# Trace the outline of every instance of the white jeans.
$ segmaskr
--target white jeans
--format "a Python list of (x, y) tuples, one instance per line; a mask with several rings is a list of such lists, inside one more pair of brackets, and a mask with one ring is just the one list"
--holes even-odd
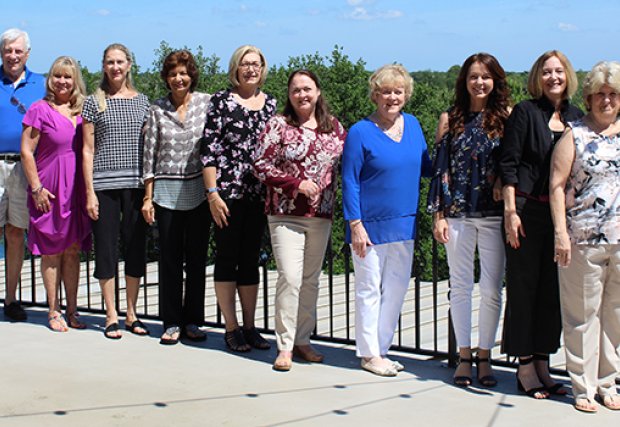
[(355, 274), (355, 295), (356, 317), (355, 329), (356, 353), (358, 357), (370, 357), (386, 355), (390, 348), (409, 283), (410, 279), (414, 247), (414, 240), (396, 242), (366, 247), (366, 257), (361, 258), (353, 252), (353, 258)]
[(448, 218), (449, 240), (445, 245), (447, 254), (450, 277), (450, 309), (458, 347), (471, 347), (472, 314), (472, 294), (474, 283), (474, 261), (476, 246), (478, 246), (481, 273), (479, 284), (481, 297), (480, 302), (478, 321), (478, 347), (485, 350), (493, 348), (499, 321), (501, 306), (501, 290), (505, 267), (505, 257), (504, 244), (502, 238), (502, 217), (487, 217), (485, 218)]

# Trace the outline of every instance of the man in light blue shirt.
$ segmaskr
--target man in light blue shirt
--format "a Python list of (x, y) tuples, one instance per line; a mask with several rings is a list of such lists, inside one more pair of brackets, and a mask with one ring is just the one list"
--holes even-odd
[(24, 321), (27, 315), (16, 299), (16, 292), (23, 262), (24, 248), (24, 233), (28, 226), (29, 218), (27, 203), (27, 182), (22, 169), (20, 160), (22, 125), (23, 118), (27, 110), (32, 103), (44, 97), (45, 93), (45, 79), (43, 75), (32, 72), (25, 67), (30, 51), (30, 41), (27, 33), (18, 29), (9, 29), (0, 35), (0, 50), (2, 57), (2, 67), (0, 71), (0, 227), (4, 227), (4, 236), (6, 243), (5, 265), (7, 290), (5, 297), (4, 314), (7, 319), (14, 321)]

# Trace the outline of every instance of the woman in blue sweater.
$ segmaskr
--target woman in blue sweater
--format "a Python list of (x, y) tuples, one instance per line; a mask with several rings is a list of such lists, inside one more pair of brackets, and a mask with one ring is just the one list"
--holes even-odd
[(413, 93), (413, 79), (401, 65), (386, 65), (377, 70), (369, 79), (371, 101), (377, 106), (375, 112), (354, 125), (350, 130), (345, 145), (343, 159), (343, 197), (344, 215), (347, 222), (346, 238), (353, 250), (356, 296), (356, 345), (362, 368), (380, 376), (395, 376), (403, 367), (399, 363), (390, 361), (386, 356), (392, 341), (411, 274), (420, 177), (430, 175), (431, 164), (421, 127), (416, 117), (400, 112)]

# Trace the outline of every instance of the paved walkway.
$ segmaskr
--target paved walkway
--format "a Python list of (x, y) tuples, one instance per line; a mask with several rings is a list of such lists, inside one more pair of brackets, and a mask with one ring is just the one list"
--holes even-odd
[[(585, 426), (609, 426), (618, 424), (620, 414), (601, 408), (598, 414), (583, 414), (574, 410), (569, 399), (537, 401), (517, 392), (512, 371), (497, 371), (501, 385), (492, 390), (478, 388), (460, 389), (451, 385), (451, 371), (443, 362), (395, 355), (407, 368), (397, 378), (381, 378), (360, 370), (353, 351), (348, 347), (317, 345), (326, 355), (326, 363), (322, 365), (296, 363), (290, 373), (280, 373), (270, 370), (275, 351), (253, 351), (244, 355), (230, 354), (225, 350), (221, 330), (210, 330), (208, 342), (197, 345), (159, 346), (157, 338), (126, 335), (119, 341), (106, 340), (102, 337), (103, 317), (83, 314), (82, 319), (89, 323), (89, 329), (61, 334), (50, 332), (46, 326), (46, 311), (39, 309), (29, 309), (29, 323), (11, 324), (0, 317), (0, 426), (245, 426), (454, 426), (522, 426), (532, 425)], [(159, 324), (148, 323), (157, 337), (160, 332)]]

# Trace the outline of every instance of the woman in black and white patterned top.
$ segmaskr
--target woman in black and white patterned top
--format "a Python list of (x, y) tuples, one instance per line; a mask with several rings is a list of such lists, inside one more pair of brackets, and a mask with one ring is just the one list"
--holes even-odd
[[(166, 57), (160, 74), (170, 92), (166, 97), (157, 100), (151, 107), (145, 130), (144, 157), (144, 174), (145, 196), (143, 200), (142, 213), (147, 223), (152, 224), (157, 219), (160, 253), (159, 258), (161, 313), (165, 331), (160, 340), (160, 344), (176, 344), (183, 333), (189, 340), (204, 341), (207, 335), (198, 327), (204, 323), (205, 266), (211, 220), (208, 204), (205, 199), (205, 189), (202, 177), (202, 163), (200, 157), (200, 141), (203, 135), (210, 95), (194, 91), (199, 79), (199, 72), (192, 54), (185, 49), (171, 53)], [(183, 293), (183, 278), (184, 262), (186, 274), (185, 289)]]
[(146, 120), (149, 107), (148, 97), (136, 91), (131, 81), (131, 52), (122, 44), (112, 44), (105, 49), (103, 57), (103, 75), (101, 83), (95, 94), (86, 99), (83, 109), (83, 166), (87, 195), (87, 211), (93, 222), (93, 232), (95, 239), (95, 276), (100, 282), (106, 308), (106, 326), (104, 334), (109, 339), (121, 339), (115, 303), (114, 277), (118, 260), (117, 241), (120, 232), (125, 250), (125, 275), (127, 299), (127, 313), (125, 328), (135, 334), (146, 335), (148, 331), (143, 323), (138, 320), (135, 309), (140, 279), (145, 273), (145, 238), (146, 224), (140, 212), (144, 190), (141, 182), (143, 154), (142, 129)]
[[(211, 107), (207, 116), (204, 139), (202, 145), (205, 184), (207, 188), (210, 209), (215, 225), (216, 255), (214, 275), (216, 295), (225, 320), (225, 342), (232, 351), (248, 351), (252, 348), (267, 349), (271, 346), (254, 328), (254, 319), (259, 280), (258, 261), (261, 240), (266, 222), (264, 211), (264, 186), (253, 176), (252, 157), (258, 145), (258, 138), (269, 118), (276, 113), (276, 100), (260, 90), (265, 81), (267, 73), (267, 64), (261, 50), (254, 46), (246, 45), (238, 48), (230, 59), (228, 77), (233, 89), (217, 92), (211, 99)], [(235, 302), (237, 292), (239, 293), (243, 316), (243, 329), (239, 326), (236, 315)]]

